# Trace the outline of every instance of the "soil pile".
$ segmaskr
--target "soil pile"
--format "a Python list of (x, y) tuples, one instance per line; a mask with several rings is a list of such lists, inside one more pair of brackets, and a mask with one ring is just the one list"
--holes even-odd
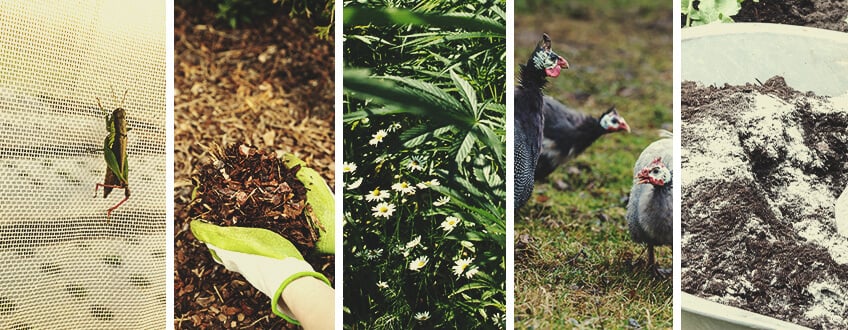
[(837, 31), (848, 32), (848, 1), (840, 0), (787, 0), (785, 1), (747, 1), (743, 2), (741, 10), (733, 19), (737, 22), (753, 22), (774, 23), (806, 26)]
[(829, 98), (798, 92), (789, 87), (781, 77), (774, 77), (763, 84), (739, 86), (704, 87), (688, 81), (683, 84), (682, 209), (683, 228), (682, 247), (682, 289), (711, 300), (803, 325), (818, 328), (845, 326), (848, 321), (848, 239), (836, 233), (833, 204), (848, 182), (848, 96)]

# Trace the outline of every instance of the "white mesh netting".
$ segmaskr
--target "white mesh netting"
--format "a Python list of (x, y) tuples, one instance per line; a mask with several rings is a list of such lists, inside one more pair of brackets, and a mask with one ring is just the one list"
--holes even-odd
[[(0, 329), (161, 329), (165, 323), (166, 206), (166, 38), (164, 1), (52, 1), (0, 0)], [(97, 106), (96, 96), (111, 114), (127, 89), (125, 107), (128, 120), (128, 156), (130, 199), (107, 219), (105, 211), (124, 197), (124, 190), (116, 189), (104, 200), (101, 190), (94, 199), (95, 183), (103, 182), (106, 168), (103, 156), (103, 139), (107, 134), (104, 114)]]

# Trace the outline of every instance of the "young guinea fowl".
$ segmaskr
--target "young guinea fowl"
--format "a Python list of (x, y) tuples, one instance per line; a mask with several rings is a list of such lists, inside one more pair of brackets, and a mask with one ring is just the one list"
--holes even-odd
[(514, 164), (515, 172), (514, 176), (515, 204), (516, 209), (524, 205), (531, 196), (534, 182), (534, 173), (542, 144), (544, 121), (542, 88), (546, 85), (547, 77), (557, 77), (563, 68), (568, 68), (569, 64), (564, 58), (551, 51), (551, 40), (547, 34), (544, 34), (526, 65), (522, 66), (520, 73), (519, 82), (515, 89), (514, 100), (515, 111), (514, 120)]
[(631, 190), (626, 215), (631, 236), (634, 241), (647, 244), (648, 262), (649, 267), (654, 267), (654, 271), (661, 272), (656, 266), (654, 256), (654, 247), (658, 245), (671, 245), (673, 238), (673, 213), (672, 176), (673, 144), (670, 132), (662, 131), (663, 138), (650, 144), (641, 154), (634, 167), (634, 184)]
[(535, 180), (543, 180), (560, 165), (575, 157), (581, 153), (603, 135), (607, 133), (622, 131), (630, 132), (630, 128), (624, 119), (619, 115), (614, 107), (603, 113), (598, 119), (570, 108), (549, 96), (545, 96), (543, 109), (545, 121), (543, 147), (535, 171)]

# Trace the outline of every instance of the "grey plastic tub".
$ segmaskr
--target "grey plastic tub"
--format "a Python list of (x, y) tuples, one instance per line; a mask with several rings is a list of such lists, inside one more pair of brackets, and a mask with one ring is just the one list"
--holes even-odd
[(716, 84), (720, 86), (726, 83), (733, 85), (755, 82), (757, 78), (762, 82), (775, 75), (782, 75), (789, 86), (802, 91), (814, 91), (819, 95), (836, 96), (845, 94), (848, 90), (848, 33), (804, 27), (774, 24), (752, 23), (734, 23), (730, 24), (716, 24), (682, 29), (682, 79), (702, 82), (706, 84)]
[[(814, 91), (817, 95), (838, 96), (848, 93), (848, 33), (794, 26), (754, 23), (734, 23), (730, 24), (716, 24), (682, 29), (682, 79), (700, 82), (704, 84), (721, 86), (726, 83), (736, 85), (759, 81), (763, 82), (776, 75), (783, 76), (789, 86), (802, 91)], [(803, 327), (759, 314), (709, 301), (686, 293), (682, 293), (681, 321), (682, 329), (808, 329)]]

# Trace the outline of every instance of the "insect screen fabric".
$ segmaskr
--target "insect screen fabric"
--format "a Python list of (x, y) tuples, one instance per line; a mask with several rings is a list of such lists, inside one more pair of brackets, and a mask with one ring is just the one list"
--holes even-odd
[[(166, 214), (166, 38), (164, 1), (48, 1), (0, 0), (0, 329), (140, 329), (161, 328), (166, 324)], [(126, 110), (129, 130), (127, 151), (131, 197), (107, 219), (106, 211), (124, 197), (123, 189), (116, 189), (104, 200), (102, 188), (94, 198), (95, 183), (102, 183), (107, 169), (102, 148), (107, 133), (105, 115), (121, 105)], [(96, 97), (101, 99), (105, 112), (98, 107)]]

